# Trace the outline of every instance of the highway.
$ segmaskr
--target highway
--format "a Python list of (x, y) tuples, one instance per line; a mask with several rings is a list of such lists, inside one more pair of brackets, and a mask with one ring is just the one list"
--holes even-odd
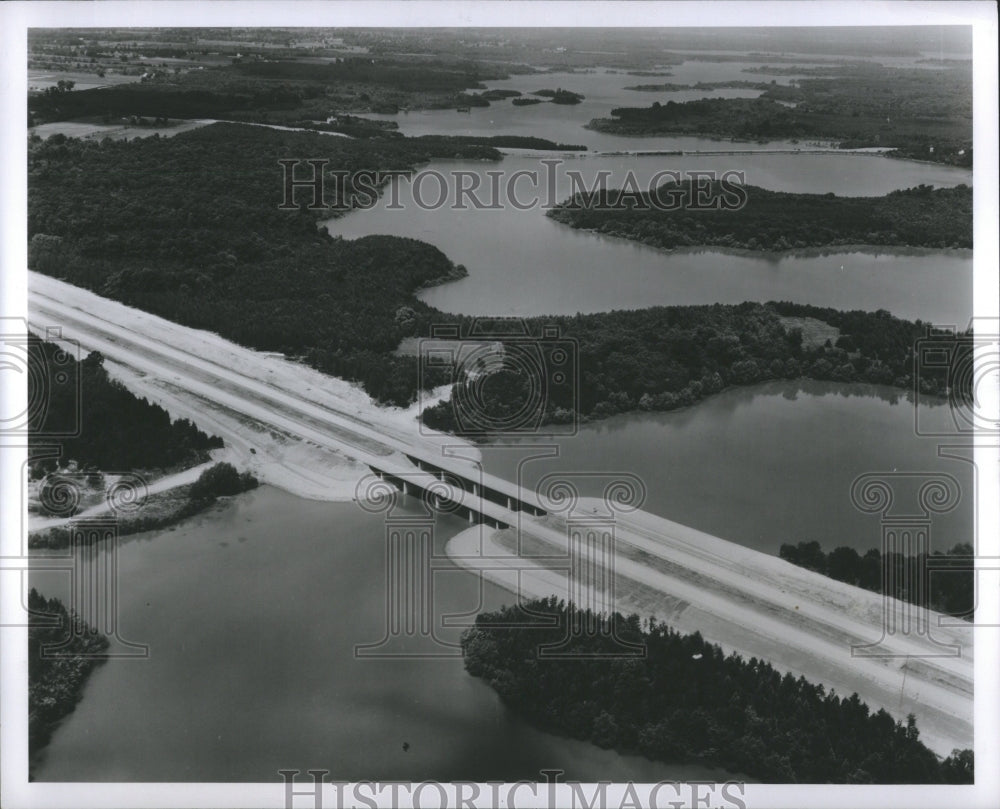
[[(910, 711), (916, 714), (923, 741), (941, 755), (972, 745), (973, 685), (972, 629), (933, 626), (935, 640), (960, 647), (961, 656), (942, 656), (942, 649), (923, 634), (882, 636), (883, 599), (875, 594), (827, 578), (769, 556), (642, 511), (613, 513), (617, 591), (621, 609), (642, 607), (685, 631), (697, 631), (726, 649), (770, 661), (776, 668), (820, 682), (844, 696), (856, 691), (871, 707), (883, 707), (902, 721)], [(248, 434), (289, 436), (357, 463), (356, 480), (371, 467), (464, 503), (487, 519), (513, 528), (494, 536), (490, 529), (469, 529), (480, 543), (455, 563), (500, 582), (505, 577), (494, 568), (533, 569), (538, 563), (504, 554), (499, 540), (512, 532), (552, 550), (552, 557), (566, 556), (574, 521), (607, 509), (602, 501), (581, 501), (574, 512), (535, 517), (476, 496), (417, 468), (406, 456), (418, 458), (463, 479), (543, 509), (546, 502), (512, 483), (482, 472), (474, 462), (441, 454), (445, 446), (475, 458), (475, 448), (453, 439), (422, 434), (417, 428), (349, 398), (329, 396), (295, 379), (314, 380), (315, 372), (241, 348), (212, 335), (179, 326), (33, 272), (29, 277), (29, 321), (42, 333), (47, 326), (60, 326), (66, 336), (129, 370), (134, 379), (167, 386), (177, 400), (185, 399), (196, 422), (201, 403), (236, 415), (241, 432), (219, 432), (228, 444), (245, 440)], [(881, 657), (852, 656), (852, 645), (878, 642)], [(579, 558), (595, 564), (605, 564), (592, 548), (579, 547)], [(662, 595), (663, 609), (650, 608), (649, 592)]]

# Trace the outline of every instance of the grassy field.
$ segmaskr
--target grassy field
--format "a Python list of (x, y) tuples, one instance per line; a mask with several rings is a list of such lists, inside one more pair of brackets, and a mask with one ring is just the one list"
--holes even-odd
[(27, 82), (29, 91), (34, 90), (42, 90), (56, 86), (58, 81), (65, 80), (74, 82), (76, 90), (92, 89), (139, 82), (142, 75), (125, 75), (118, 73), (107, 73), (103, 76), (98, 76), (96, 72), (74, 71), (28, 70)]
[(802, 344), (804, 348), (810, 349), (822, 347), (829, 339), (830, 345), (835, 345), (840, 335), (840, 329), (836, 327), (817, 319), (809, 317), (781, 316), (779, 320), (786, 330), (799, 329), (803, 337)]

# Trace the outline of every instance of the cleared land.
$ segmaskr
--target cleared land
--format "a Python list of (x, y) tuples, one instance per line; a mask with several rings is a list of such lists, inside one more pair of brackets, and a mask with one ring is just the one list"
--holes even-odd
[[(619, 608), (653, 615), (684, 631), (697, 631), (726, 649), (757, 656), (847, 695), (856, 691), (872, 707), (883, 707), (898, 719), (915, 712), (924, 742), (941, 755), (972, 745), (972, 629), (931, 624), (935, 639), (961, 647), (961, 657), (934, 657), (943, 651), (919, 635), (881, 637), (883, 602), (879, 596), (661, 518), (640, 512), (616, 517)], [(261, 480), (310, 498), (349, 499), (370, 463), (400, 464), (402, 445), (440, 453), (440, 446), (455, 439), (418, 434), (413, 411), (379, 408), (356, 387), (282, 359), (241, 348), (216, 336), (177, 325), (47, 277), (30, 274), (30, 313), (32, 325), (61, 324), (64, 335), (106, 355), (129, 387), (225, 439), (227, 446)], [(522, 591), (532, 596), (566, 593), (565, 573), (512, 555), (488, 531), (483, 549), (479, 527), (457, 536), (448, 546), (457, 563), (476, 569), (488, 562), (484, 575), (512, 589), (518, 586), (510, 577), (520, 570)], [(540, 547), (565, 555), (566, 523), (558, 515), (538, 519), (507, 513), (506, 518)], [(877, 643), (880, 657), (852, 657), (851, 645)], [(600, 501), (586, 501), (582, 508), (591, 510), (603, 507)]]
[[(653, 617), (684, 633), (697, 631), (727, 652), (765, 659), (777, 669), (819, 683), (845, 697), (855, 692), (873, 709), (882, 708), (903, 722), (909, 712), (915, 714), (923, 743), (942, 756), (972, 745), (973, 687), (972, 628), (951, 626), (955, 620), (932, 612), (928, 615), (935, 642), (959, 646), (961, 657), (946, 657), (943, 649), (919, 635), (882, 635), (883, 608), (907, 609), (897, 602), (797, 567), (781, 560), (644, 512), (616, 516), (615, 601), (606, 607)], [(579, 586), (567, 580), (567, 524), (549, 516), (543, 525), (522, 523), (521, 556), (516, 555), (517, 537), (513, 530), (497, 531), (475, 525), (453, 538), (446, 547), (454, 562), (525, 598), (555, 597), (580, 601)], [(573, 518), (591, 519), (608, 511), (603, 501), (581, 498)], [(584, 604), (601, 604), (608, 595), (589, 593)], [(852, 653), (852, 647), (875, 644), (870, 650)], [(530, 532), (530, 542), (524, 543), (524, 531)], [(585, 551), (587, 560), (601, 561)]]

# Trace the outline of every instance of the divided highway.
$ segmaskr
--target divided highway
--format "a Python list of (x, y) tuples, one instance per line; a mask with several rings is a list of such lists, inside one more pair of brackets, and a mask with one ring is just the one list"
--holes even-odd
[[(882, 597), (794, 566), (786, 562), (645, 512), (615, 515), (616, 572), (622, 609), (632, 608), (639, 590), (661, 594), (672, 624), (685, 631), (698, 631), (727, 649), (768, 660), (777, 668), (821, 682), (845, 697), (855, 691), (873, 707), (883, 707), (899, 719), (915, 712), (924, 742), (941, 755), (972, 745), (973, 683), (972, 629), (936, 626), (938, 615), (930, 615), (934, 640), (960, 648), (960, 656), (942, 656), (942, 648), (924, 634), (882, 636)], [(442, 455), (445, 444), (463, 449), (460, 441), (427, 436), (371, 406), (368, 410), (287, 383), (300, 367), (287, 363), (280, 378), (270, 382), (261, 355), (210, 335), (173, 324), (36, 273), (29, 273), (29, 320), (34, 329), (56, 326), (88, 350), (97, 350), (138, 377), (158, 380), (196, 404), (201, 401), (226, 410), (257, 431), (277, 431), (423, 487), (433, 486), (493, 521), (514, 527), (522, 536), (551, 548), (554, 556), (567, 553), (569, 524), (564, 515), (532, 516), (458, 489), (413, 465), (407, 455), (521, 501), (544, 508), (533, 492), (521, 492), (514, 483), (483, 473), (473, 461)], [(537, 563), (504, 554), (491, 530), (479, 528), (479, 547), (454, 561), (469, 569), (483, 568), (484, 577), (507, 581), (495, 568), (530, 570)], [(878, 643), (880, 656), (853, 656), (852, 645)], [(584, 546), (578, 558), (598, 564), (603, 562)], [(587, 502), (587, 508), (602, 508), (600, 501)]]

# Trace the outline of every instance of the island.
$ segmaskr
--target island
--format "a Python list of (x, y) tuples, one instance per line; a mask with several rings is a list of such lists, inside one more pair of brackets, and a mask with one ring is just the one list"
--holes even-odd
[[(72, 712), (81, 698), (84, 686), (93, 669), (102, 662), (109, 646), (108, 639), (71, 613), (58, 598), (45, 598), (32, 587), (28, 595), (29, 624), (28, 633), (28, 672), (29, 682), (28, 697), (29, 757), (34, 758), (49, 741), (54, 730), (65, 716)], [(72, 622), (79, 621), (77, 631), (73, 631)], [(59, 647), (59, 652), (52, 654), (52, 647)]]
[(685, 180), (665, 183), (650, 192), (638, 193), (617, 189), (577, 194), (548, 211), (548, 216), (571, 227), (629, 239), (662, 249), (709, 246), (760, 251), (774, 251), (866, 245), (883, 247), (972, 248), (972, 189), (964, 184), (951, 188), (935, 188), (925, 185), (892, 192), (882, 197), (851, 197), (771, 191), (760, 187), (715, 181)]
[(555, 90), (547, 89), (536, 91), (532, 95), (540, 96), (547, 99), (552, 103), (563, 105), (575, 105), (581, 103), (584, 99), (583, 95), (559, 88)]
[[(795, 140), (807, 138), (833, 142), (841, 148), (884, 148), (896, 156), (971, 167), (972, 161), (971, 71), (967, 65), (938, 70), (893, 68), (870, 64), (849, 64), (814, 70), (810, 77), (797, 79), (793, 85), (778, 85), (773, 79), (758, 99), (703, 99), (684, 102), (654, 102), (650, 107), (619, 107), (611, 110), (611, 117), (591, 120), (587, 126), (597, 131), (629, 136), (680, 135), (747, 141)], [(807, 67), (751, 68), (753, 72), (809, 74)]]
[[(766, 661), (725, 654), (720, 647), (705, 641), (700, 633), (680, 634), (666, 625), (634, 615), (595, 615), (551, 596), (477, 615), (475, 626), (464, 633), (461, 642), (467, 672), (489, 684), (508, 707), (543, 730), (593, 742), (599, 746), (667, 762), (696, 761), (725, 768), (771, 783), (972, 783), (973, 751), (957, 749), (943, 761), (921, 743), (913, 714), (904, 725), (882, 709), (873, 712), (857, 695), (840, 695), (790, 674), (781, 675)], [(546, 645), (557, 647), (561, 657), (543, 659), (539, 650)]]

